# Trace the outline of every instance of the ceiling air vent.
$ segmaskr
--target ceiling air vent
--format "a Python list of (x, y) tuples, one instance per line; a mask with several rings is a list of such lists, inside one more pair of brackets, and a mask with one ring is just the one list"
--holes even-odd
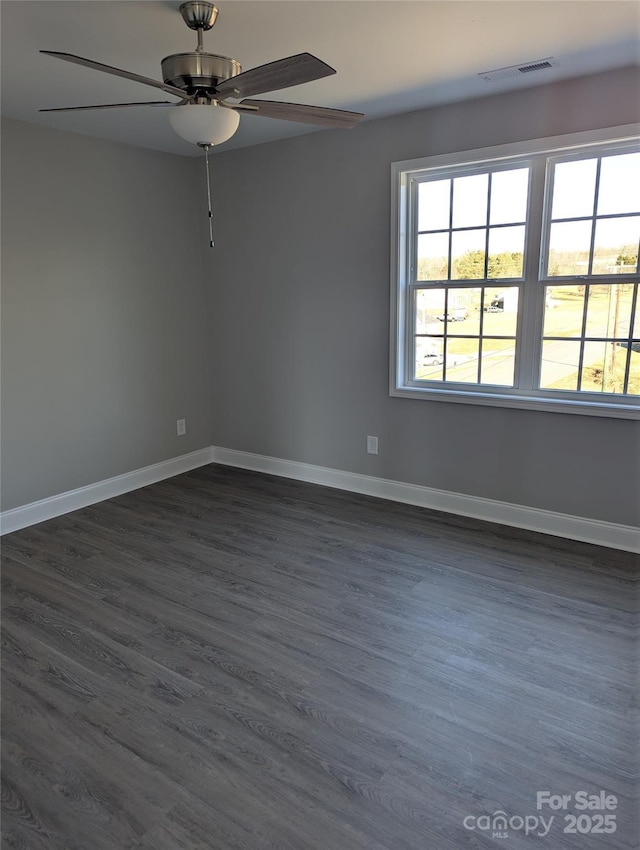
[(524, 74), (543, 70), (554, 66), (555, 62), (552, 56), (547, 58), (541, 59), (526, 63), (483, 72), (477, 75), (488, 81), (494, 81), (518, 77)]

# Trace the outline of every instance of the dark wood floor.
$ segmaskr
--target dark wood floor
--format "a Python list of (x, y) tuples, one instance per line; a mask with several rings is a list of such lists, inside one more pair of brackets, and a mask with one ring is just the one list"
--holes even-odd
[[(3, 846), (33, 850), (445, 850), (464, 848), (631, 848), (637, 839), (638, 752), (633, 702), (638, 659), (633, 630), (638, 562), (634, 556), (230, 468), (210, 466), (3, 538)], [(618, 798), (616, 810), (588, 810), (580, 828), (604, 825), (594, 815), (615, 814), (615, 834), (563, 833), (579, 813), (573, 795), (603, 791)], [(537, 791), (573, 796), (565, 811), (536, 810)], [(554, 814), (549, 834), (525, 836), (519, 820)], [(502, 839), (481, 826), (499, 809), (515, 819)]]

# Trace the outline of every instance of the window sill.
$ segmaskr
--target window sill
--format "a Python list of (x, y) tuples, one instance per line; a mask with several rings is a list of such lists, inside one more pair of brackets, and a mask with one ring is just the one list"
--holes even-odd
[(427, 401), (439, 401), (497, 407), (522, 409), (567, 414), (574, 414), (634, 420), (640, 420), (640, 404), (620, 404), (609, 402), (561, 398), (556, 399), (528, 394), (524, 391), (520, 394), (516, 391), (506, 393), (438, 388), (427, 388), (421, 385), (391, 386), (390, 397), (419, 399)]

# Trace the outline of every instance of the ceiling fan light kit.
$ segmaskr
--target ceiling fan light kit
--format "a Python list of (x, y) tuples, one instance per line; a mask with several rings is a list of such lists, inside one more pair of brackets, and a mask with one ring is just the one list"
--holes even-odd
[(165, 101), (99, 105), (40, 110), (45, 111), (66, 111), (128, 107), (139, 105), (169, 106), (169, 122), (178, 135), (204, 149), (209, 201), (209, 219), (211, 231), (211, 211), (207, 153), (210, 147), (221, 144), (233, 136), (238, 128), (241, 113), (248, 112), (260, 116), (331, 127), (353, 128), (364, 116), (360, 113), (291, 103), (255, 100), (253, 96), (310, 82), (337, 73), (334, 69), (310, 53), (301, 53), (242, 72), (242, 66), (234, 59), (204, 52), (203, 33), (213, 27), (218, 16), (218, 9), (213, 3), (202, 0), (187, 0), (178, 8), (186, 25), (197, 33), (197, 46), (194, 52), (172, 54), (161, 61), (162, 82), (72, 54), (44, 50), (39, 52), (76, 64), (148, 85), (180, 98), (177, 104)]
[(234, 135), (239, 125), (240, 116), (237, 111), (212, 104), (186, 104), (173, 107), (169, 113), (169, 120), (175, 132), (186, 141), (202, 146), (206, 145), (211, 146), (222, 144)]

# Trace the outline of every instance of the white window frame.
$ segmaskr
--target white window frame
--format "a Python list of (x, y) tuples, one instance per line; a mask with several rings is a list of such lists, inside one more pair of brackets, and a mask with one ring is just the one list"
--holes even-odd
[[(541, 272), (546, 250), (542, 230), (549, 198), (545, 198), (545, 172), (547, 160), (583, 149), (586, 155), (588, 147), (639, 141), (640, 123), (398, 162), (391, 164), (391, 322), (390, 345), (390, 396), (399, 397), (633, 419), (640, 419), (640, 398), (636, 396), (507, 388), (478, 385), (447, 384), (426, 386), (424, 381), (412, 381), (410, 377), (410, 357), (412, 329), (411, 289), (410, 280), (413, 245), (413, 224), (410, 220), (409, 194), (412, 178), (430, 170), (460, 167), (472, 172), (511, 159), (516, 163), (530, 158), (531, 174), (530, 212), (526, 234), (524, 279), (518, 306), (518, 338), (516, 342), (516, 383), (537, 386), (540, 363), (544, 298), (540, 290), (553, 281), (561, 282), (563, 278), (544, 278)], [(530, 244), (541, 246), (539, 250), (526, 250)], [(468, 285), (486, 285), (481, 279)]]

